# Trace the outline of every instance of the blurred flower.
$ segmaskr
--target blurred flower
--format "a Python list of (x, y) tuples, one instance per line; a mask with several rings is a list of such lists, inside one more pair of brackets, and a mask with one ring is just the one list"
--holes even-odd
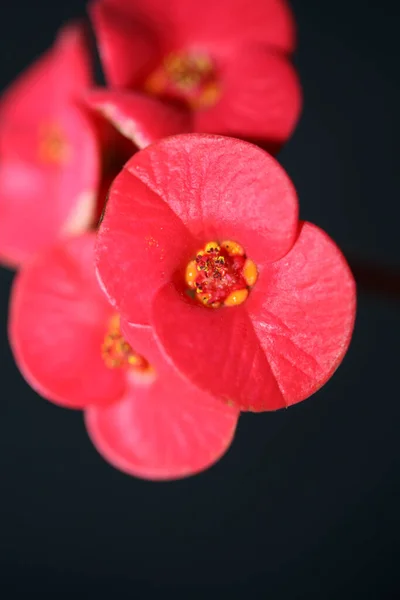
[(12, 292), (10, 308), (9, 336), (17, 364), (27, 381), (48, 400), (66, 407), (84, 409), (88, 433), (99, 452), (114, 466), (127, 473), (150, 479), (172, 479), (189, 475), (205, 469), (221, 457), (232, 441), (238, 417), (238, 410), (227, 406), (183, 380), (163, 358), (156, 345), (151, 329), (126, 326), (130, 340), (129, 344), (118, 315), (109, 305), (96, 279), (94, 267), (94, 233), (88, 233), (65, 241), (39, 254), (19, 271)]
[(244, 410), (273, 410), (304, 400), (322, 386), (332, 375), (345, 355), (352, 334), (355, 312), (355, 287), (352, 275), (340, 250), (325, 233), (310, 223), (298, 221), (298, 204), (295, 190), (287, 175), (274, 159), (257, 147), (242, 141), (218, 136), (189, 134), (163, 140), (136, 154), (127, 164), (112, 186), (104, 218), (98, 233), (97, 266), (102, 285), (115, 309), (130, 323), (151, 325), (166, 357), (187, 379), (200, 388)]
[(167, 108), (177, 129), (173, 133), (194, 131), (225, 134), (256, 141), (275, 153), (292, 133), (300, 113), (301, 95), (298, 80), (289, 58), (294, 46), (294, 21), (286, 0), (169, 0), (95, 0), (91, 6), (91, 13), (109, 89), (98, 92), (97, 105), (121, 131), (136, 142), (142, 135), (148, 141), (148, 128), (165, 122), (164, 112)]
[(38, 60), (9, 87), (0, 102), (0, 260), (12, 267), (20, 264), (41, 248), (56, 241), (61, 235), (83, 231), (92, 224), (95, 207), (99, 175), (98, 152), (96, 133), (80, 105), (79, 100), (83, 92), (91, 85), (90, 64), (84, 29), (80, 24), (71, 24), (61, 30), (52, 48)]

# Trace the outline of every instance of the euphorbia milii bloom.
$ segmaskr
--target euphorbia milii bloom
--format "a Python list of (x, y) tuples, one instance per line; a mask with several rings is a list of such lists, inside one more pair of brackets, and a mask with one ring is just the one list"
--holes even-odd
[(98, 233), (97, 266), (102, 285), (114, 307), (131, 323), (151, 324), (163, 353), (186, 378), (200, 388), (244, 410), (273, 410), (299, 402), (318, 390), (331, 376), (343, 358), (351, 337), (355, 313), (355, 283), (343, 255), (328, 235), (312, 224), (298, 221), (298, 204), (295, 190), (286, 173), (272, 157), (259, 148), (243, 141), (217, 136), (190, 134), (168, 138), (134, 155), (112, 185), (104, 218)]
[(92, 83), (91, 79), (89, 57), (84, 30), (80, 24), (72, 24), (61, 30), (52, 48), (39, 59), (11, 85), (0, 101), (0, 261), (15, 266), (20, 264), (41, 248), (53, 243), (62, 235), (85, 230), (91, 223), (94, 215), (99, 173), (98, 152), (95, 132), (80, 104), (81, 95)]
[[(106, 109), (110, 119), (130, 136), (133, 131), (146, 129), (148, 123), (161, 123), (163, 118), (163, 108), (167, 107), (180, 132), (204, 132), (224, 134), (256, 141), (276, 152), (292, 133), (300, 112), (301, 96), (298, 80), (289, 58), (294, 46), (294, 26), (292, 14), (285, 0), (166, 0), (95, 0), (91, 6), (91, 13), (109, 89), (99, 92), (99, 100)], [(135, 104), (137, 113), (133, 120), (135, 127), (131, 127), (131, 109)], [(146, 96), (153, 101), (146, 103)]]
[(9, 334), (16, 361), (27, 381), (43, 396), (59, 405), (85, 409), (85, 422), (91, 439), (98, 450), (111, 464), (127, 473), (150, 479), (171, 479), (186, 476), (207, 468), (221, 456), (232, 442), (239, 410), (225, 405), (187, 382), (165, 360), (159, 351), (150, 328), (129, 328), (130, 345), (125, 339), (118, 314), (112, 309), (99, 286), (94, 270), (94, 233), (88, 233), (67, 240), (39, 254), (19, 271), (12, 292), (10, 310)]

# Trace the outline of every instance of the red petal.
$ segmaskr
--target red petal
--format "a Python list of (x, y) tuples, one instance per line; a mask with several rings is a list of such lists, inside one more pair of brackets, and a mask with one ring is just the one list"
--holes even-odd
[[(117, 468), (129, 474), (152, 480), (181, 478), (202, 471), (218, 460), (230, 445), (235, 431), (238, 415), (238, 410), (228, 406), (195, 388), (180, 377), (169, 367), (160, 370), (153, 383), (145, 385), (132, 383), (123, 400), (107, 408), (90, 407), (86, 410), (85, 419), (89, 435), (98, 450), (108, 462)], [(137, 347), (144, 344), (149, 348), (152, 355), (160, 355), (153, 339), (144, 340), (153, 334), (143, 329), (136, 334), (131, 332), (130, 343)], [(135, 344), (136, 335), (142, 339)], [(157, 368), (161, 365), (158, 359)]]
[(88, 94), (88, 104), (102, 114), (117, 128), (120, 133), (128, 138), (139, 148), (143, 148), (158, 139), (182, 132), (186, 132), (192, 130), (192, 123), (189, 111), (164, 103), (154, 98), (144, 96), (144, 95), (106, 89), (102, 90), (98, 89)]
[[(242, 141), (217, 136), (192, 134), (173, 137), (153, 145), (134, 156), (126, 165), (126, 169), (140, 179), (164, 201), (187, 227), (191, 233), (203, 243), (214, 240), (230, 239), (238, 242), (244, 247), (249, 257), (257, 263), (278, 260), (291, 248), (297, 233), (298, 209), (296, 193), (286, 173), (274, 159), (257, 147)], [(199, 248), (192, 247), (192, 257)]]
[(15, 281), (11, 297), (9, 330), (10, 340), (17, 363), (27, 381), (42, 395), (55, 403), (72, 408), (84, 407), (92, 403), (103, 405), (120, 398), (125, 390), (125, 379), (122, 371), (107, 369), (101, 356), (101, 347), (112, 312), (98, 285), (93, 267), (94, 253), (94, 234), (87, 235), (69, 239), (65, 243), (35, 257), (33, 261), (19, 272)]
[(0, 153), (15, 158), (38, 162), (36, 149), (39, 124), (51, 124), (58, 119), (59, 110), (64, 111), (65, 104), (77, 100), (84, 90), (92, 84), (90, 69), (90, 58), (84, 29), (79, 23), (62, 28), (52, 48), (41, 57), (32, 65), (10, 86), (1, 99), (0, 110)]
[(252, 411), (273, 410), (286, 406), (284, 400), (244, 307), (214, 309), (195, 304), (182, 297), (173, 285), (168, 285), (161, 289), (154, 301), (152, 319), (155, 333), (165, 353), (180, 373), (198, 387), (223, 400), (233, 402), (239, 409)]
[(299, 237), (289, 254), (276, 263), (264, 266), (257, 282), (246, 304), (257, 334), (287, 403), (292, 404), (305, 399), (321, 387), (332, 375), (344, 357), (350, 341), (354, 323), (356, 304), (356, 295), (354, 279), (341, 252), (328, 236), (314, 225), (305, 222), (301, 228)]
[(98, 170), (98, 151), (94, 132), (85, 116), (77, 109), (70, 109), (58, 120), (68, 128), (68, 142), (71, 148), (71, 158), (67, 164), (46, 168), (34, 163), (7, 157), (0, 158), (0, 254), (3, 261), (11, 265), (20, 264), (45, 247), (54, 243), (64, 233), (78, 233), (86, 230), (92, 222), (95, 213)]
[[(70, 26), (61, 32), (54, 47), (27, 71), (7, 92), (1, 106), (0, 122), (0, 254), (2, 259), (9, 264), (18, 264), (43, 247), (53, 243), (63, 232), (76, 233), (85, 230), (92, 221), (95, 208), (95, 195), (98, 182), (98, 151), (95, 132), (84, 114), (75, 103), (75, 97), (89, 84), (88, 59), (82, 28)], [(58, 163), (46, 162), (40, 154), (40, 133), (42, 127), (55, 127), (61, 131), (66, 143), (68, 155), (67, 159)]]
[(171, 0), (167, 3), (162, 0), (102, 0), (109, 6), (113, 6), (152, 27), (156, 31), (166, 47), (172, 46), (176, 49), (200, 47), (220, 55), (229, 53), (233, 46), (242, 46), (247, 43), (259, 42), (285, 52), (291, 52), (295, 45), (295, 26), (292, 13), (286, 0), (217, 0)]
[(301, 102), (301, 90), (294, 68), (284, 56), (268, 53), (264, 48), (239, 49), (235, 57), (231, 55), (225, 66), (220, 72), (222, 95), (213, 108), (196, 112), (195, 131), (225, 134), (254, 141), (275, 154), (292, 133), (300, 114)]
[(140, 82), (160, 60), (160, 51), (157, 45), (157, 41), (152, 31), (147, 28), (145, 23), (130, 19), (129, 15), (115, 10), (105, 2), (93, 2), (90, 6), (90, 13), (97, 39), (103, 66), (108, 81), (111, 85), (121, 87), (133, 87)]
[(124, 315), (128, 315), (130, 322), (148, 324), (151, 297), (163, 283), (170, 280), (176, 270), (184, 267), (185, 263), (190, 257), (190, 252), (193, 246), (192, 238), (176, 216), (162, 199), (124, 168), (111, 187), (106, 210), (99, 230), (96, 251), (96, 259), (98, 272), (101, 283), (111, 303)]

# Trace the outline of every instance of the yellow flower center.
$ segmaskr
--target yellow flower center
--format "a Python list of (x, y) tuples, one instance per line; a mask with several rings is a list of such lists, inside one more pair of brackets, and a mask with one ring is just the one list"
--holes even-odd
[(145, 358), (133, 350), (128, 342), (124, 338), (121, 333), (120, 324), (120, 319), (119, 315), (114, 315), (110, 320), (101, 349), (102, 356), (105, 363), (108, 368), (123, 368), (127, 370), (142, 374), (150, 374), (154, 372), (153, 368)]
[(258, 274), (256, 265), (251, 259), (247, 258), (244, 249), (236, 242), (229, 240), (219, 242), (209, 242), (196, 254), (196, 258), (189, 262), (186, 268), (185, 279), (189, 289), (194, 293), (196, 299), (206, 306), (216, 308), (222, 306), (237, 306), (243, 303), (247, 298), (250, 290), (257, 280)]
[(196, 53), (175, 52), (168, 55), (161, 64), (146, 80), (144, 87), (147, 92), (153, 95), (186, 101), (193, 108), (197, 109), (208, 108), (216, 103), (220, 95), (220, 87), (217, 81), (215, 67), (212, 61), (207, 55)]
[(64, 132), (58, 124), (43, 124), (39, 130), (38, 151), (39, 158), (43, 163), (55, 165), (61, 165), (66, 163), (70, 160), (71, 154), (71, 149)]

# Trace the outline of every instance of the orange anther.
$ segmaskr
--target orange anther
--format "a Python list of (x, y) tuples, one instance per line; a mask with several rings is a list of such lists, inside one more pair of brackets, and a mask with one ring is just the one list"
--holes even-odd
[(225, 299), (224, 304), (226, 306), (236, 306), (241, 304), (247, 299), (248, 295), (248, 290), (246, 289), (242, 289), (240, 290), (236, 290), (230, 293), (228, 297)]
[(216, 242), (209, 242), (205, 245), (204, 249), (205, 253), (218, 252), (219, 252), (220, 248), (219, 244)]
[(235, 242), (230, 240), (226, 240), (221, 243), (221, 245), (228, 253), (231, 256), (239, 255), (242, 256), (245, 254), (244, 250), (242, 246)]
[(256, 283), (258, 276), (257, 268), (254, 262), (250, 259), (246, 259), (246, 261), (243, 268), (243, 276), (248, 286), (252, 286)]
[(194, 260), (189, 262), (186, 268), (185, 278), (186, 282), (191, 289), (195, 289), (195, 283), (198, 272), (196, 266), (196, 261)]

